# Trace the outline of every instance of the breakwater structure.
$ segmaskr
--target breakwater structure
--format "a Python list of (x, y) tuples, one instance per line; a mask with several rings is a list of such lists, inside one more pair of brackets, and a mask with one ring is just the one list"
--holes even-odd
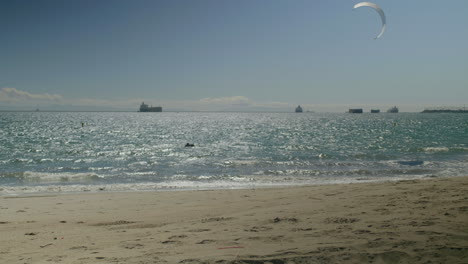
[(462, 107), (433, 107), (427, 108), (422, 111), (422, 113), (468, 113), (468, 111), (465, 106)]

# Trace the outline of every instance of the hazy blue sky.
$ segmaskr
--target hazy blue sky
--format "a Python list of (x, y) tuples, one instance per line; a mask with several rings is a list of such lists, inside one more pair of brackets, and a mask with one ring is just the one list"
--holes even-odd
[(343, 112), (351, 107), (378, 108), (384, 109), (397, 104), (401, 111), (421, 111), (426, 105), (468, 105), (468, 0), (437, 1), (427, 0), (381, 0), (373, 2), (382, 7), (387, 17), (387, 31), (379, 40), (372, 39), (380, 32), (380, 20), (376, 11), (366, 7), (353, 10), (353, 5), (361, 1), (343, 0), (163, 0), (0, 0), (0, 110), (17, 109), (109, 109), (136, 110), (143, 100), (150, 104), (163, 106), (164, 110), (261, 110), (292, 111), (297, 104), (303, 105), (306, 110)]

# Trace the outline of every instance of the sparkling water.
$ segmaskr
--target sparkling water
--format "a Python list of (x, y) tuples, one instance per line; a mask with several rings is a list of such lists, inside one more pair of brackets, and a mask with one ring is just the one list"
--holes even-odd
[[(468, 114), (381, 113), (377, 114), (287, 113), (210, 113), (190, 112), (135, 113), (115, 112), (0, 112), (0, 195), (27, 193), (90, 191), (109, 190), (125, 191), (142, 190), (240, 188), (311, 184), (338, 183), (468, 175)], [(186, 143), (195, 144), (186, 148)]]

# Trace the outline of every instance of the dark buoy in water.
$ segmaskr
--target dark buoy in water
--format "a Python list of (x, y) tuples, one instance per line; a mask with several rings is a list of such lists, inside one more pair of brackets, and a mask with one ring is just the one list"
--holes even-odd
[(185, 147), (194, 147), (194, 144), (188, 143), (186, 143)]
[(81, 126), (84, 127), (84, 122), (81, 122)]

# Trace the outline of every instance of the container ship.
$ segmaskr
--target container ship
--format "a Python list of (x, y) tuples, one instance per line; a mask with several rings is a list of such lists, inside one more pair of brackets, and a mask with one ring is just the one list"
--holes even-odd
[(361, 108), (357, 109), (349, 109), (349, 111), (347, 112), (352, 113), (363, 113), (363, 109)]

